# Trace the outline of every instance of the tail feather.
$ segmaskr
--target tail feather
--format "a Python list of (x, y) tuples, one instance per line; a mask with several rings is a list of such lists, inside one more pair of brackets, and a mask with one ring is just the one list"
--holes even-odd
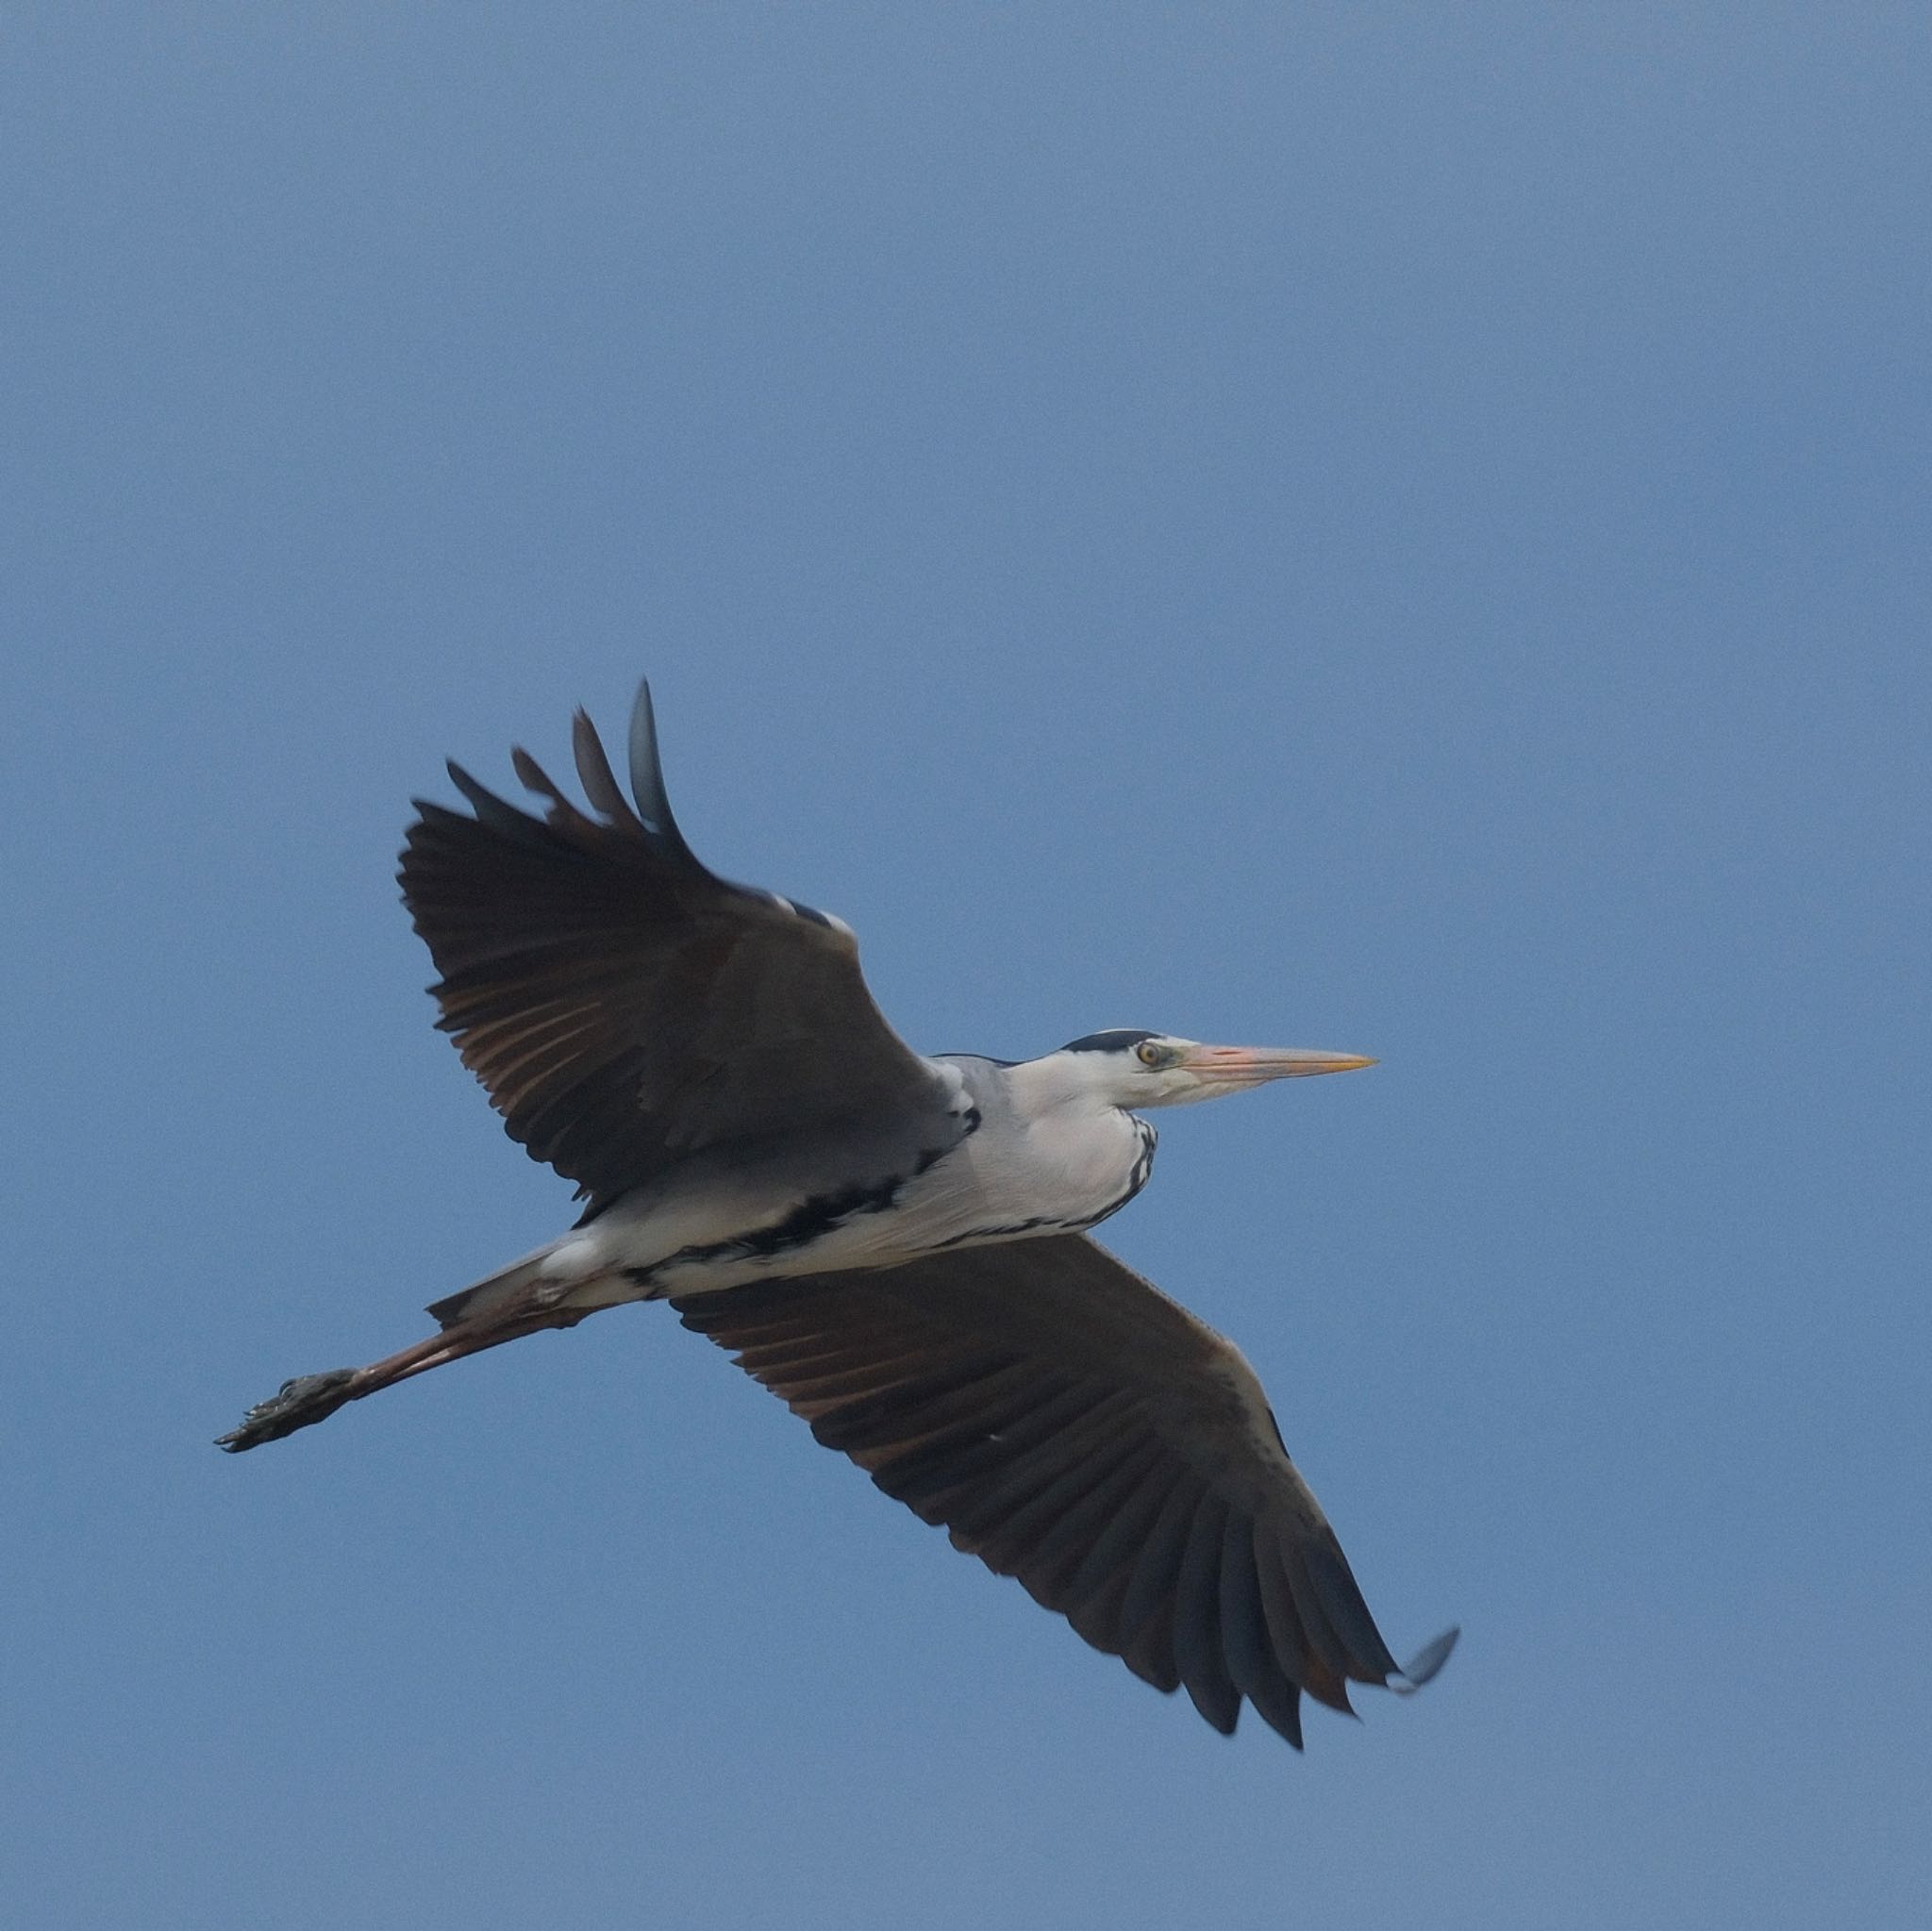
[(445, 1329), (493, 1311), (497, 1306), (512, 1303), (540, 1277), (543, 1263), (557, 1245), (553, 1242), (457, 1292), (429, 1305), (425, 1310)]

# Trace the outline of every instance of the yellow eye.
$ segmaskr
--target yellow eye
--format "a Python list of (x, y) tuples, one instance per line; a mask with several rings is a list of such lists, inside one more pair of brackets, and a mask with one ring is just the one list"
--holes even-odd
[(1142, 1064), (1150, 1068), (1157, 1068), (1165, 1063), (1167, 1057), (1165, 1049), (1156, 1041), (1148, 1040), (1140, 1043), (1136, 1050), (1137, 1057)]

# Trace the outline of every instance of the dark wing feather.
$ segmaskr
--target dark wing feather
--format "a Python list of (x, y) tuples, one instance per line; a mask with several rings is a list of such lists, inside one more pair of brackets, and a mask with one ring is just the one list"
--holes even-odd
[[(890, 1270), (824, 1273), (674, 1299), (685, 1325), (714, 1340), (891, 1495), (1068, 1620), (1084, 1638), (1166, 1691), (1183, 1686), (1208, 1723), (1232, 1732), (1243, 1699), (1299, 1748), (1301, 1693), (1347, 1710), (1346, 1681), (1384, 1685), (1402, 1675), (1376, 1628), (1328, 1523), (1286, 1453), (1257, 1381), (1238, 1351), (1084, 1235), (1025, 1239), (939, 1253)], [(1411, 1685), (1441, 1667), (1453, 1631), (1406, 1672)]]
[(633, 713), (629, 752), (636, 807), (625, 797), (590, 720), (578, 712), (574, 734), (576, 769), (595, 817), (575, 807), (524, 751), (513, 754), (520, 781), (549, 802), (541, 820), (510, 807), (453, 764), (450, 774), (475, 815), (421, 801), (400, 860), (403, 896), (442, 977), (434, 989), (441, 1019), (515, 1138), (600, 1205), (690, 1154), (722, 1142), (809, 1131), (844, 1117), (902, 1117), (926, 1146), (944, 1144), (941, 1080), (892, 1033), (864, 986), (851, 932), (824, 915), (715, 876), (696, 859), (677, 828), (664, 791), (647, 688)]

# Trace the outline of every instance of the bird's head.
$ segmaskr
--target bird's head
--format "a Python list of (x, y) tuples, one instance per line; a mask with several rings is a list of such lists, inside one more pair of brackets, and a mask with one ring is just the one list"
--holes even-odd
[(1073, 1090), (1129, 1110), (1198, 1102), (1243, 1090), (1275, 1079), (1354, 1070), (1376, 1063), (1371, 1058), (1319, 1050), (1252, 1048), (1209, 1045), (1178, 1037), (1134, 1029), (1116, 1029), (1091, 1034), (1069, 1043), (1049, 1058), (1058, 1063), (1054, 1071)]

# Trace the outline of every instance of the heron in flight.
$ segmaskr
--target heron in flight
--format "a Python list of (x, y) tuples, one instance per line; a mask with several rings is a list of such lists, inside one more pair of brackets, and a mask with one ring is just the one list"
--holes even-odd
[(516, 1140), (575, 1183), (586, 1206), (575, 1227), (541, 1249), (429, 1308), (441, 1331), (372, 1365), (292, 1379), (220, 1441), (234, 1453), (283, 1437), (379, 1390), (481, 1350), (627, 1302), (664, 1300), (897, 1499), (1164, 1692), (1183, 1687), (1206, 1721), (1231, 1734), (1244, 1700), (1298, 1748), (1301, 1694), (1348, 1711), (1347, 1683), (1417, 1688), (1447, 1660), (1453, 1628), (1399, 1669), (1379, 1632), (1326, 1518), (1291, 1459), (1257, 1379), (1238, 1350), (1093, 1241), (1090, 1230), (1131, 1201), (1149, 1178), (1157, 1134), (1141, 1113), (1373, 1062), (1335, 1052), (1228, 1048), (1136, 1028), (1096, 1032), (1027, 1062), (912, 1052), (869, 996), (851, 929), (835, 917), (708, 872), (680, 834), (664, 790), (648, 685), (631, 715), (627, 800), (588, 716), (576, 713), (573, 744), (588, 813), (517, 749), (515, 774), (547, 806), (541, 819), (512, 807), (450, 763), (469, 813), (421, 801), (401, 857), (402, 896), (434, 958), (441, 1020)]

